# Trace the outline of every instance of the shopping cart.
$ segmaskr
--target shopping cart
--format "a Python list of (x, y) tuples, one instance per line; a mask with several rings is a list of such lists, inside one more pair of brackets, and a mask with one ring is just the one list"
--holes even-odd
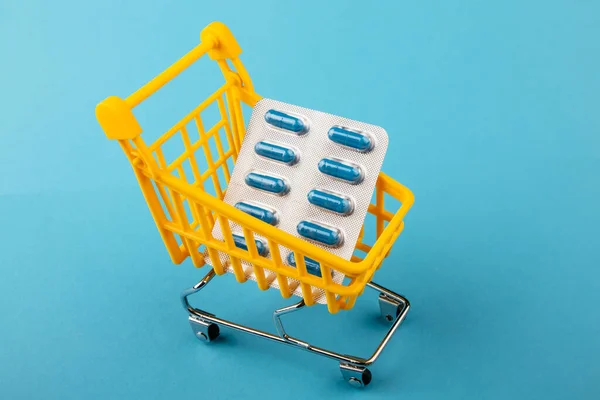
[[(404, 226), (403, 218), (413, 203), (411, 191), (385, 174), (380, 172), (376, 186), (374, 204), (369, 205), (367, 218), (374, 219), (376, 239), (372, 245), (366, 240), (364, 225), (356, 245), (355, 255), (348, 261), (249, 215), (222, 201), (245, 133), (242, 104), (252, 107), (262, 98), (255, 91), (249, 75), (239, 58), (241, 48), (227, 27), (223, 23), (213, 22), (200, 33), (201, 43), (164, 71), (125, 99), (113, 96), (99, 103), (96, 109), (96, 116), (107, 137), (118, 141), (130, 162), (160, 234), (174, 263), (179, 264), (189, 256), (196, 267), (203, 267), (207, 258), (213, 267), (201, 281), (181, 294), (181, 301), (189, 316), (189, 321), (196, 337), (209, 343), (221, 333), (219, 327), (227, 327), (337, 360), (343, 376), (351, 385), (362, 387), (371, 382), (371, 373), (367, 367), (375, 361), (405, 317), (410, 307), (407, 299), (371, 281), (374, 273), (381, 265)], [(311, 345), (286, 333), (280, 316), (320, 302), (326, 303), (330, 313), (351, 309), (366, 286), (378, 292), (381, 314), (392, 325), (370, 358), (345, 355)], [(231, 267), (238, 282), (245, 282), (252, 273), (259, 289), (266, 290), (276, 279), (282, 296), (287, 299), (296, 291), (301, 294), (302, 300), (292, 305), (275, 311), (273, 317), (277, 334), (262, 331), (220, 318), (190, 305), (187, 298), (204, 288), (215, 276), (225, 274)], [(151, 144), (146, 144), (142, 137), (142, 129), (132, 110), (205, 54), (218, 63), (226, 82), (179, 122)], [(182, 139), (185, 151), (168, 163), (162, 150), (167, 142)], [(242, 227), (248, 248), (244, 250), (235, 246), (228, 220)], [(217, 105), (220, 119), (213, 127), (205, 127), (202, 114), (209, 106)], [(267, 237), (271, 258), (259, 256), (253, 235)], [(282, 263), (279, 245), (293, 250), (297, 264), (295, 268)], [(321, 277), (306, 272), (305, 255), (320, 264)], [(224, 240), (216, 239), (211, 232), (217, 219), (223, 229)], [(383, 208), (386, 194), (399, 204), (393, 212)], [(331, 270), (344, 274), (346, 278), (341, 284), (332, 280)], [(219, 251), (230, 255), (227, 264), (221, 262)], [(190, 131), (190, 124), (195, 127), (196, 132)]]

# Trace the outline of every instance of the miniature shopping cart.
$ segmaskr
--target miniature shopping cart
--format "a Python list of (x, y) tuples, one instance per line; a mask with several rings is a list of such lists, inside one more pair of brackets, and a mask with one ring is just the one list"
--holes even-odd
[[(376, 242), (367, 244), (364, 224), (355, 249), (365, 254), (364, 259), (356, 255), (350, 260), (345, 260), (247, 214), (224, 202), (223, 197), (245, 133), (242, 104), (253, 107), (261, 98), (254, 90), (250, 77), (239, 58), (241, 48), (227, 27), (215, 21), (201, 32), (201, 43), (160, 74), (127, 98), (109, 97), (96, 106), (96, 116), (108, 138), (118, 141), (130, 161), (146, 201), (173, 262), (179, 264), (189, 256), (196, 267), (203, 267), (207, 258), (213, 267), (201, 281), (180, 295), (195, 336), (209, 343), (220, 334), (220, 327), (226, 327), (298, 348), (336, 360), (345, 379), (354, 386), (365, 387), (371, 380), (371, 373), (367, 367), (375, 361), (405, 317), (410, 307), (407, 299), (371, 281), (375, 272), (381, 265), (404, 226), (403, 218), (413, 203), (411, 191), (383, 173), (379, 174), (375, 194), (375, 202), (369, 206), (367, 218), (375, 219)], [(389, 330), (372, 355), (367, 358), (345, 355), (311, 345), (286, 333), (281, 320), (282, 315), (315, 304), (320, 300), (326, 303), (330, 313), (351, 309), (366, 286), (379, 292), (379, 303), (383, 318), (391, 323)], [(226, 320), (189, 305), (188, 297), (204, 288), (216, 275), (224, 275), (228, 267), (232, 269), (238, 282), (245, 282), (249, 273), (253, 273), (258, 287), (265, 291), (276, 279), (282, 296), (287, 299), (300, 286), (302, 300), (290, 306), (276, 310), (273, 315), (277, 334), (261, 331)], [(137, 106), (205, 54), (218, 63), (226, 82), (153, 143), (148, 144), (143, 140), (142, 129), (132, 111)], [(185, 150), (171, 162), (167, 162), (163, 150), (164, 144), (174, 140), (182, 140)], [(248, 249), (236, 247), (227, 221), (232, 221), (242, 227)], [(203, 111), (216, 104), (220, 118), (214, 126), (204, 126)], [(255, 244), (254, 235), (267, 238), (272, 258), (260, 257)], [(280, 245), (295, 252), (296, 268), (284, 264), (279, 249)], [(308, 273), (305, 264), (305, 256), (320, 264), (321, 276)], [(396, 210), (389, 211), (384, 208), (385, 194), (401, 202)], [(211, 232), (217, 219), (223, 229), (224, 240), (216, 239)], [(337, 283), (332, 280), (331, 270), (345, 274), (345, 282)], [(219, 253), (227, 253), (228, 263), (222, 263)], [(191, 173), (184, 168), (183, 163), (191, 167)]]

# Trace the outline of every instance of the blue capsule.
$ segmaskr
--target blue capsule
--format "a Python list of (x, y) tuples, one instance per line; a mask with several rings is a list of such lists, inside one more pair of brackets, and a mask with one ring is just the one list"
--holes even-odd
[(286, 195), (289, 191), (289, 186), (284, 179), (277, 177), (259, 173), (257, 172), (251, 172), (246, 175), (245, 180), (246, 184), (252, 187), (279, 195)]
[(347, 215), (353, 212), (354, 206), (353, 201), (349, 197), (324, 190), (314, 189), (309, 192), (307, 196), (310, 203), (317, 206), (340, 214)]
[[(307, 272), (313, 275), (320, 277), (322, 276), (320, 265), (317, 261), (305, 256), (304, 259)], [(287, 257), (287, 261), (290, 266), (296, 267), (295, 256), (293, 252), (290, 252)], [(333, 276), (333, 270), (332, 273)]]
[(340, 126), (335, 126), (328, 130), (328, 138), (338, 144), (363, 152), (371, 151), (374, 145), (372, 138), (367, 134), (352, 130), (347, 129)]
[(269, 159), (291, 165), (295, 164), (298, 160), (298, 156), (295, 150), (291, 148), (279, 145), (266, 141), (257, 142), (254, 148), (256, 153), (256, 154)]
[(353, 184), (358, 184), (364, 179), (364, 175), (360, 166), (349, 162), (328, 158), (324, 158), (319, 162), (318, 167), (320, 172)]
[(265, 113), (264, 117), (266, 122), (271, 125), (275, 127), (289, 131), (300, 135), (305, 133), (308, 129), (307, 125), (304, 120), (298, 117), (287, 114), (277, 110), (271, 109)]
[(311, 221), (301, 221), (297, 226), (297, 232), (303, 237), (317, 241), (326, 245), (335, 247), (341, 245), (343, 242), (343, 234), (339, 229), (322, 225)]
[[(245, 237), (241, 235), (233, 234), (232, 234), (235, 245), (235, 246), (239, 248), (247, 251), (248, 249), (247, 243)], [(261, 240), (255, 239), (255, 242), (258, 254), (261, 256), (263, 256), (267, 255), (268, 251), (267, 246)]]
[(276, 226), (279, 220), (277, 213), (273, 210), (268, 208), (264, 208), (254, 204), (245, 202), (239, 202), (235, 204), (235, 208), (267, 223)]

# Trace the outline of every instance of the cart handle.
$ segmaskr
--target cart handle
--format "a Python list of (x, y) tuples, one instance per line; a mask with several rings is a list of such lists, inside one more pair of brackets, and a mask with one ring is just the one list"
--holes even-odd
[(210, 40), (206, 42), (202, 42), (162, 72), (126, 98), (125, 101), (130, 108), (133, 108), (137, 106), (186, 69), (190, 66), (207, 52), (217, 46), (218, 42), (216, 38), (210, 38)]
[[(96, 116), (107, 137), (114, 140), (128, 140), (133, 139), (140, 135), (143, 131), (132, 111), (137, 106), (190, 66), (201, 57), (207, 53), (211, 59), (217, 61), (226, 79), (229, 73), (236, 72), (246, 88), (253, 91), (252, 82), (239, 57), (242, 50), (230, 30), (222, 22), (213, 22), (203, 29), (200, 35), (201, 42), (181, 58), (129, 96), (124, 100), (116, 96), (111, 96), (100, 102), (96, 108)], [(226, 63), (227, 58), (231, 61), (236, 71), (232, 71)]]

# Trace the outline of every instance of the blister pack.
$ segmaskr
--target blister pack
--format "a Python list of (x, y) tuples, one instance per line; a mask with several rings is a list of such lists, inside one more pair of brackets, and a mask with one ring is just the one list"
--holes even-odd
[[(262, 99), (255, 105), (224, 200), (238, 209), (346, 259), (351, 258), (364, 221), (388, 145), (387, 131), (380, 127), (269, 99)], [(230, 226), (236, 246), (246, 249), (246, 241), (240, 226), (230, 221)], [(256, 235), (256, 246), (260, 255), (271, 258), (267, 240)], [(284, 262), (295, 268), (294, 253), (280, 245), (280, 253)], [(320, 276), (319, 263), (305, 257), (307, 272)], [(218, 220), (213, 229), (213, 237), (224, 239)], [(253, 269), (248, 265), (243, 265), (247, 278), (254, 279)], [(333, 281), (340, 283), (344, 277), (341, 273), (333, 272)], [(221, 260), (227, 266), (228, 255), (220, 254)], [(278, 287), (277, 279), (269, 279), (272, 287)], [(317, 294), (315, 301), (324, 302), (324, 297)], [(293, 294), (301, 296), (301, 289), (297, 287)]]

